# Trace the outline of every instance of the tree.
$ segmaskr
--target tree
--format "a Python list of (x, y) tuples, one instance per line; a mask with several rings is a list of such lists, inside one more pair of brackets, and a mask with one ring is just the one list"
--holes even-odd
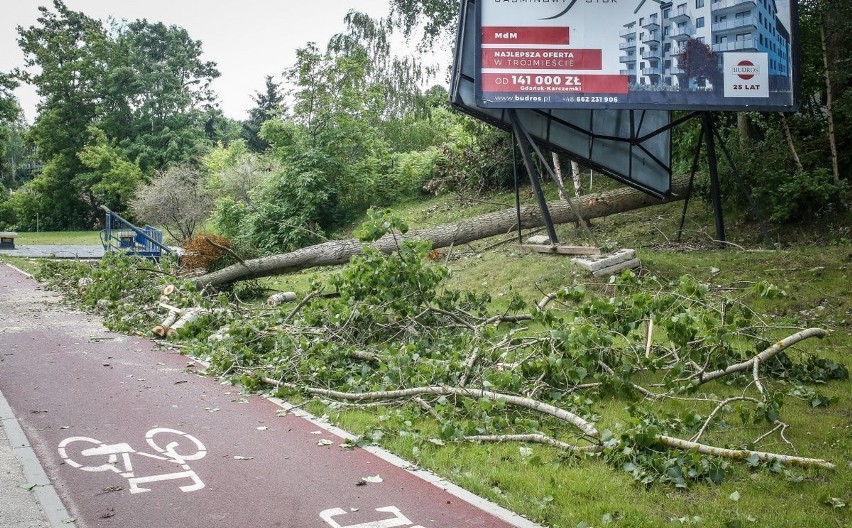
[(125, 212), (137, 188), (144, 180), (142, 171), (136, 163), (128, 159), (126, 153), (112, 141), (108, 140), (104, 132), (93, 127), (88, 131), (93, 140), (82, 149), (78, 155), (83, 164), (89, 170), (75, 176), (72, 181), (81, 192), (88, 203), (93, 206), (104, 205), (114, 211)]
[[(217, 138), (228, 128), (217, 124), (214, 95), (209, 84), (219, 74), (214, 63), (201, 60), (201, 42), (192, 39), (184, 28), (141, 20), (111, 24), (109, 32), (101, 22), (69, 9), (61, 0), (53, 0), (53, 11), (43, 6), (37, 24), (26, 29), (18, 27), (19, 41), (28, 69), (20, 77), (35, 85), (42, 98), (37, 118), (28, 135), (45, 166), (30, 187), (45, 205), (44, 226), (51, 228), (86, 228), (100, 219), (98, 192), (92, 192), (96, 183), (81, 175), (93, 176), (92, 167), (84, 165), (80, 155), (88, 145), (110, 145), (127, 162), (138, 165), (145, 177), (172, 164), (198, 160), (211, 145), (209, 138)], [(91, 130), (99, 130), (106, 137), (90, 136)], [(134, 189), (128, 187), (119, 194), (129, 196)]]
[(47, 228), (75, 228), (88, 227), (100, 215), (86, 204), (71, 182), (75, 175), (86, 171), (77, 155), (87, 141), (86, 130), (98, 115), (98, 106), (101, 101), (100, 84), (108, 54), (108, 38), (101, 24), (82, 13), (69, 10), (61, 0), (54, 0), (54, 12), (45, 7), (39, 7), (38, 25), (25, 29), (18, 26), (18, 42), (25, 56), (25, 65), (35, 71), (23, 71), (20, 78), (35, 85), (42, 99), (37, 117), (27, 136), (35, 146), (44, 164), (42, 171), (30, 185), (32, 191), (42, 197), (37, 201), (45, 205), (40, 217)]
[[(199, 287), (218, 286), (238, 281), (288, 273), (319, 266), (341, 265), (348, 262), (352, 256), (361, 254), (365, 245), (356, 239), (329, 241), (288, 253), (257, 258), (204, 275), (194, 280)], [(602, 194), (590, 195), (574, 199), (571, 206), (560, 200), (548, 203), (553, 222), (560, 223), (577, 221), (574, 209), (578, 210), (583, 218), (590, 219), (684, 199), (689, 178), (681, 177), (672, 181), (672, 196), (661, 201), (642, 192), (624, 188)], [(448, 247), (503, 234), (510, 232), (517, 227), (517, 212), (513, 209), (480, 215), (455, 224), (442, 225), (406, 233), (405, 239), (429, 242), (432, 248)], [(524, 207), (521, 211), (521, 224), (525, 229), (544, 225), (540, 210), (535, 207)], [(393, 235), (387, 235), (368, 245), (384, 253), (390, 253), (398, 250), (399, 239)]]
[(345, 16), (346, 31), (332, 37), (328, 46), (328, 51), (338, 56), (364, 56), (369, 59), (363, 63), (363, 84), (381, 93), (382, 110), (379, 116), (383, 118), (400, 118), (412, 112), (428, 112), (430, 100), (422, 92), (419, 87), (434, 78), (438, 70), (437, 66), (425, 66), (411, 55), (396, 55), (391, 45), (391, 37), (394, 27), (389, 21), (382, 19), (374, 19), (364, 13), (352, 10)]
[(391, 11), (390, 18), (394, 26), (402, 29), (406, 37), (411, 37), (417, 28), (422, 28), (423, 35), (421, 46), (425, 48), (430, 48), (438, 42), (449, 37), (452, 33), (456, 25), (459, 8), (459, 2), (455, 0), (390, 0)]
[(101, 87), (104, 98), (104, 112), (97, 125), (112, 139), (117, 139), (130, 158), (136, 160), (144, 173), (163, 170), (171, 164), (199, 160), (208, 146), (207, 137), (216, 135), (215, 116), (207, 114), (216, 98), (210, 87), (211, 81), (220, 75), (214, 62), (201, 60), (202, 42), (192, 39), (184, 28), (141, 20), (113, 25), (113, 44), (106, 73)]
[(693, 79), (700, 85), (705, 81), (709, 81), (712, 85), (714, 90), (718, 90), (721, 84), (722, 74), (719, 68), (718, 57), (707, 44), (693, 38), (686, 41), (680, 53), (676, 55), (679, 67), (684, 73), (678, 75), (679, 87), (683, 90), (689, 90), (689, 80)]
[(0, 178), (0, 183), (10, 186), (14, 179), (15, 170), (13, 165), (11, 171), (7, 168), (8, 160), (12, 159), (10, 143), (13, 141), (14, 127), (21, 113), (20, 108), (12, 91), (17, 87), (17, 83), (13, 78), (6, 74), (0, 72)]
[(268, 179), (258, 191), (254, 210), (246, 219), (246, 237), (254, 247), (270, 252), (286, 248), (292, 249), (315, 242), (365, 209), (370, 193), (370, 183), (379, 159), (384, 155), (385, 146), (374, 129), (383, 108), (381, 93), (364, 80), (369, 57), (363, 52), (350, 55), (339, 55), (329, 51), (324, 53), (313, 43), (297, 51), (297, 63), (284, 74), (292, 88), (289, 95), (294, 103), (282, 119), (267, 120), (259, 136), (271, 145), (271, 153), (281, 166), (281, 172)]
[(242, 124), (240, 121), (226, 117), (220, 108), (213, 106), (208, 106), (204, 111), (202, 118), (204, 122), (204, 134), (208, 143), (212, 145), (221, 143), (228, 144), (237, 141), (241, 139)]
[(3, 153), (0, 157), (0, 184), (4, 185), (10, 189), (15, 189), (33, 178), (38, 166), (36, 159), (34, 147), (25, 138), (28, 127), (21, 114), (17, 121), (6, 127), (3, 133), (6, 139), (0, 142), (0, 149)]
[(187, 165), (174, 166), (159, 174), (147, 185), (140, 188), (131, 202), (130, 207), (136, 217), (146, 222), (163, 227), (171, 237), (181, 242), (191, 238), (198, 224), (208, 216), (212, 206), (210, 196), (201, 188), (201, 172)]
[(246, 141), (246, 145), (252, 152), (262, 152), (268, 149), (270, 145), (267, 141), (260, 137), (260, 131), (263, 123), (284, 111), (283, 103), (284, 99), (280, 83), (276, 83), (273, 76), (267, 75), (265, 79), (265, 92), (257, 91), (252, 98), (256, 106), (249, 111), (249, 118), (243, 123), (241, 136)]
[[(852, 66), (852, 19), (852, 5), (842, 0), (802, 0), (800, 4), (800, 32), (802, 56), (802, 85), (804, 97), (801, 115), (810, 121), (804, 130), (808, 143), (827, 146), (832, 174), (835, 182), (839, 183), (842, 177), (848, 174), (852, 163), (852, 153), (838, 146), (852, 142)], [(810, 136), (813, 131), (819, 131), (819, 136)]]

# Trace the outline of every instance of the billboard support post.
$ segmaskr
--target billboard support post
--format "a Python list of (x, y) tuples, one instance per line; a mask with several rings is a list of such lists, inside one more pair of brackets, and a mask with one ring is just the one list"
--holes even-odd
[[(511, 110), (509, 115), (514, 115), (513, 119), (519, 130), (524, 136), (528, 144), (538, 157), (541, 164), (547, 171), (552, 179), (559, 189), (560, 195), (577, 218), (577, 222), (586, 232), (593, 244), (597, 247), (597, 242), (591, 230), (586, 222), (573, 205), (570, 199), (567, 199), (567, 194), (562, 183), (555, 173), (555, 171), (544, 156), (535, 141), (516, 114), (515, 110)], [(632, 123), (632, 113), (631, 115), (631, 125)]]
[(706, 111), (702, 113), (702, 127), (706, 139), (708, 168), (710, 178), (711, 190), (711, 199), (713, 207), (715, 224), (717, 237), (717, 241), (722, 242), (726, 241), (724, 221), (722, 209), (721, 192), (719, 178), (715, 145), (714, 128), (714, 119), (712, 112)]
[(516, 157), (516, 149), (517, 149), (513, 135), (512, 150), (512, 161), (516, 207), (518, 243), (520, 244), (523, 242), (522, 237), (522, 220), (521, 215), (520, 192), (520, 183), (519, 172)]
[(695, 152), (691, 166), (689, 182), (685, 198), (676, 241), (681, 242), (683, 230), (689, 203), (692, 196), (694, 185), (694, 181), (698, 168), (698, 164), (704, 140), (703, 125), (702, 123), (702, 130), (696, 141)]
[(554, 245), (559, 243), (550, 213), (539, 182), (539, 173), (536, 168), (531, 155), (532, 147), (523, 131), (515, 110), (510, 110), (509, 113), (515, 138), (519, 145), (525, 166), (527, 171), (544, 221), (547, 229), (551, 244)]
[(714, 128), (715, 135), (737, 181), (740, 189), (752, 213), (755, 217), (758, 223), (764, 242), (767, 247), (771, 247), (772, 243), (762, 215), (757, 207), (748, 185), (737, 168), (732, 156), (719, 132), (718, 128)]

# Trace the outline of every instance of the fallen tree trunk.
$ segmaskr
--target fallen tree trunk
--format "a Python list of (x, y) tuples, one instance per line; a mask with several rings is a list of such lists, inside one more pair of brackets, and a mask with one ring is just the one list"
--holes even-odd
[[(360, 255), (365, 244), (355, 239), (324, 242), (288, 253), (258, 258), (235, 264), (223, 269), (197, 277), (194, 282), (200, 287), (217, 286), (238, 281), (289, 273), (314, 267), (345, 264), (355, 255)], [(432, 242), (432, 248), (448, 247), (507, 233), (517, 228), (517, 216), (514, 208), (503, 211), (485, 214), (456, 223), (408, 232), (403, 238)], [(627, 188), (605, 193), (586, 195), (572, 200), (573, 205), (586, 220), (684, 199), (687, 190), (688, 178), (682, 177), (672, 180), (671, 198), (660, 200), (639, 191)], [(556, 224), (576, 221), (576, 215), (565, 201), (554, 201), (547, 204), (553, 220)], [(521, 228), (533, 228), (543, 226), (544, 222), (538, 207), (521, 207)], [(385, 253), (391, 253), (397, 249), (398, 237), (388, 235), (369, 245)]]

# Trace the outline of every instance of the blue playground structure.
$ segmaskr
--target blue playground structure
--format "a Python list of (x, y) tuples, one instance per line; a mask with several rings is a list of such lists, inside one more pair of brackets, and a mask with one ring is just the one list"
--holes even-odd
[(138, 228), (105, 206), (100, 206), (106, 213), (105, 228), (101, 233), (101, 241), (105, 251), (111, 251), (115, 250), (156, 260), (160, 258), (163, 253), (169, 254), (172, 250), (162, 243), (163, 235), (162, 231), (146, 224), (143, 228)]

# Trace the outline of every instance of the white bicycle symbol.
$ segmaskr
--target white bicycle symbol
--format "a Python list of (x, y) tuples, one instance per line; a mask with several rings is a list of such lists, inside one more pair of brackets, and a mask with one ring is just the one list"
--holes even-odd
[[(94, 438), (79, 436), (66, 438), (58, 446), (59, 455), (69, 466), (88, 472), (112, 471), (128, 479), (131, 493), (144, 493), (152, 490), (138, 486), (145, 483), (188, 478), (194, 483), (179, 487), (182, 492), (190, 492), (202, 489), (205, 485), (194, 471), (190, 469), (187, 461), (199, 460), (206, 455), (206, 448), (198, 439), (191, 435), (178, 430), (166, 428), (153, 428), (146, 433), (146, 441), (158, 454), (136, 451), (128, 443), (106, 444)], [(170, 462), (179, 465), (183, 471), (143, 477), (135, 476), (130, 456), (133, 454), (157, 460)], [(85, 465), (72, 459), (72, 455), (89, 459)], [(87, 443), (95, 446), (86, 448)], [(119, 455), (122, 461), (119, 465)]]

